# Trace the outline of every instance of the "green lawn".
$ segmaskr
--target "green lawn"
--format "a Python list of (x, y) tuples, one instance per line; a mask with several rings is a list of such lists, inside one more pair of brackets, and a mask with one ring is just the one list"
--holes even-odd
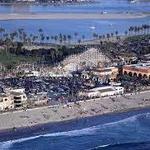
[(33, 57), (30, 57), (18, 56), (14, 54), (8, 53), (0, 52), (0, 63), (1, 63), (5, 65), (14, 65), (18, 64), (22, 62), (31, 62), (29, 63), (36, 61), (37, 61), (37, 59)]

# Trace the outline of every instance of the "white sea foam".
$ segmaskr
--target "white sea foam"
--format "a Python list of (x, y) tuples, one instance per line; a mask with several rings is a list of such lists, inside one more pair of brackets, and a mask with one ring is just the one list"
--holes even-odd
[(150, 118), (150, 113), (144, 113), (142, 114), (138, 114), (124, 119), (114, 122), (107, 123), (102, 125), (103, 127), (112, 126), (116, 125), (117, 123), (117, 125), (124, 124), (131, 122), (136, 122), (134, 121), (138, 120), (139, 116), (140, 117)]
[(104, 148), (112, 145), (110, 144), (106, 144), (104, 145), (100, 145), (93, 148), (87, 149), (88, 150), (94, 150), (100, 148)]
[(107, 147), (111, 145), (109, 144), (105, 144), (107, 145), (102, 145), (98, 146), (102, 148), (103, 147)]
[(94, 132), (96, 128), (94, 125), (93, 127), (81, 129), (82, 130), (75, 130), (64, 132), (51, 133), (42, 135), (35, 136), (24, 138), (14, 140), (10, 141), (2, 142), (0, 144), (0, 149), (9, 149), (12, 145), (16, 143), (20, 143), (32, 140), (37, 139), (41, 137), (49, 137), (64, 136), (76, 136), (87, 135), (94, 134)]
[[(138, 118), (139, 117), (150, 117), (150, 113), (145, 113), (147, 114), (138, 114), (134, 116), (132, 116), (128, 118), (123, 119), (115, 122), (108, 123), (101, 125), (94, 126), (82, 129), (69, 131), (64, 132), (60, 132), (52, 133), (41, 135), (35, 136), (24, 138), (14, 140), (10, 141), (2, 142), (0, 144), (0, 149), (5, 150), (9, 149), (14, 143), (19, 143), (32, 140), (37, 139), (41, 137), (49, 137), (66, 136), (78, 136), (87, 135), (91, 135), (95, 133), (96, 133), (96, 131), (105, 127), (111, 126), (115, 126), (123, 123), (135, 122)], [(101, 145), (104, 146), (109, 146), (107, 145)]]
[(1, 142), (0, 145), (0, 149), (3, 150), (9, 150), (13, 143), (11, 142), (13, 141), (7, 141), (5, 142)]

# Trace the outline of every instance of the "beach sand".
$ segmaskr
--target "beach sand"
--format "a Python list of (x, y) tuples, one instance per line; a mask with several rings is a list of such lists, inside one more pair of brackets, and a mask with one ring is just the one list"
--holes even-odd
[(53, 106), (48, 106), (31, 109), (25, 110), (27, 111), (19, 110), (21, 111), (8, 112), (0, 114), (0, 128), (1, 132), (3, 130), (23, 127), (30, 127), (35, 126), (41, 124), (56, 122), (64, 121), (74, 119), (99, 115), (110, 113), (126, 111), (132, 109), (148, 107), (150, 106), (150, 100), (149, 95), (150, 97), (150, 91), (146, 91), (148, 92), (144, 92), (136, 94), (121, 96), (117, 96), (102, 98), (100, 98), (84, 101), (79, 102), (79, 104), (70, 103), (67, 105), (62, 105), (51, 107)]
[(31, 20), (29, 19), (35, 20), (48, 19), (50, 20), (57, 19), (61, 20), (59, 19), (126, 19), (143, 18), (149, 16), (149, 14), (144, 14), (140, 13), (134, 14), (124, 13), (108, 14), (92, 13), (44, 13), (46, 14), (37, 13), (33, 14), (35, 13), (17, 14), (19, 13), (14, 14), (16, 13), (6, 13), (8, 14), (4, 13), (6, 14), (0, 14), (0, 20), (24, 20), (28, 19)]

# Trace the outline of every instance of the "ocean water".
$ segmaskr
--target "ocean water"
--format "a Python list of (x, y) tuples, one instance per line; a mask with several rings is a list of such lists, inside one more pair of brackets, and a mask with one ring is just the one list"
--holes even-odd
[[(7, 32), (12, 32), (20, 28), (22, 28), (24, 29), (26, 33), (31, 34), (37, 35), (39, 34), (38, 29), (41, 28), (43, 29), (43, 33), (47, 36), (52, 36), (59, 35), (59, 33), (66, 34), (66, 35), (70, 34), (73, 38), (76, 31), (78, 34), (78, 38), (80, 38), (84, 35), (86, 39), (91, 39), (93, 35), (93, 33), (97, 33), (101, 35), (114, 32), (118, 30), (119, 34), (124, 34), (125, 31), (131, 26), (140, 26), (143, 24), (150, 24), (150, 17), (145, 17), (147, 18), (135, 19), (116, 19), (96, 20), (92, 20), (88, 19), (84, 20), (59, 20), (16, 20), (0, 21), (0, 27), (1, 27), (5, 28)], [(95, 27), (94, 29), (92, 28)]]
[[(81, 39), (81, 41), (84, 34), (86, 40), (87, 39), (91, 39), (93, 34), (93, 33), (104, 34), (111, 33), (117, 31), (119, 31), (120, 34), (124, 34), (125, 31), (128, 30), (129, 26), (133, 26), (145, 24), (150, 24), (150, 17), (145, 17), (147, 18), (131, 19), (112, 19), (98, 20), (100, 19), (94, 20), (87, 19), (79, 20), (25, 20), (14, 20), (0, 21), (0, 27), (1, 27), (5, 28), (8, 32), (12, 32), (18, 29), (19, 28), (24, 28), (27, 33), (30, 34), (39, 34), (37, 29), (41, 28), (43, 29), (46, 36), (54, 36), (59, 34), (60, 33), (74, 36), (75, 31), (76, 32), (80, 33), (79, 34), (76, 40)], [(0, 13), (34, 13), (63, 12), (79, 13), (83, 12), (84, 13), (93, 13), (108, 12), (110, 13), (115, 12), (119, 13), (130, 12), (134, 13), (141, 12), (150, 12), (150, 1), (141, 0), (137, 0), (137, 2), (136, 3), (132, 3), (128, 0), (95, 0), (99, 3), (84, 4), (80, 5), (79, 4), (75, 5), (62, 5), (58, 6), (42, 5), (0, 5)]]
[[(72, 121), (60, 125), (61, 129), (56, 129), (59, 131), (52, 132), (52, 130), (50, 129), (44, 133), (30, 135), (31, 133), (28, 136), (19, 138), (20, 139), (11, 140), (0, 142), (0, 149), (3, 150), (127, 150), (125, 149), (132, 150), (150, 150), (150, 110), (143, 110), (141, 111), (136, 111), (120, 114), (116, 114), (111, 116), (99, 117), (88, 118), (79, 120), (76, 123)], [(60, 127), (56, 125), (54, 125), (58, 128)]]

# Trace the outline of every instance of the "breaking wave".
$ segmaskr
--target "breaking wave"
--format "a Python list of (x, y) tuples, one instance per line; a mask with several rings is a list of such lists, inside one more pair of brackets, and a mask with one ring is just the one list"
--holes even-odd
[(113, 150), (111, 149), (116, 150), (127, 150), (125, 149), (132, 150), (149, 150), (150, 148), (150, 141), (147, 142), (140, 142), (136, 143), (138, 142), (128, 143), (114, 144), (110, 145), (112, 144), (104, 145), (102, 145), (95, 147), (91, 149), (88, 150)]
[[(24, 138), (17, 139), (3, 142), (0, 142), (0, 149), (5, 150), (9, 149), (13, 144), (20, 143), (28, 141), (33, 140), (44, 137), (52, 137), (65, 136), (69, 136), (73, 137), (74, 136), (78, 136), (91, 135), (95, 134), (98, 130), (109, 127), (122, 125), (123, 124), (135, 123), (135, 122), (140, 124), (143, 123), (143, 120), (146, 120), (147, 123), (148, 121), (150, 125), (150, 113), (144, 113), (142, 114), (138, 114), (121, 120), (114, 122), (112, 122), (95, 126), (90, 127), (77, 130), (74, 130), (63, 132), (50, 133), (46, 134), (40, 135)], [(105, 145), (101, 145), (97, 147), (94, 148), (96, 149), (109, 146), (111, 145), (109, 143)]]

